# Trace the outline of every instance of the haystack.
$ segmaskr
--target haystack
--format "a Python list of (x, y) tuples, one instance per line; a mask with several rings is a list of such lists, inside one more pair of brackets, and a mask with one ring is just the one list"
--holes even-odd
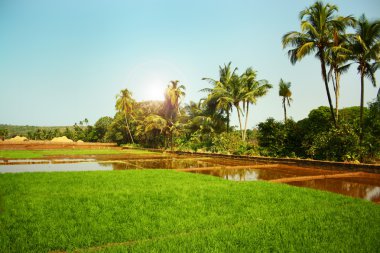
[(8, 139), (8, 141), (17, 142), (29, 141), (28, 140), (27, 138), (22, 136), (20, 137), (21, 136), (17, 136), (15, 137), (14, 137), (10, 139)]
[(56, 137), (51, 140), (51, 142), (68, 142), (70, 143), (74, 141), (70, 139), (69, 139), (65, 136), (61, 136), (63, 137)]
[(80, 140), (78, 140), (77, 143), (84, 143), (84, 141)]

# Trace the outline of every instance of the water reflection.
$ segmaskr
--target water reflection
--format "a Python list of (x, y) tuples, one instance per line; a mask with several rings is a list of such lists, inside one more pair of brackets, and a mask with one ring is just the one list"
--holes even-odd
[(286, 167), (282, 168), (281, 167), (271, 168), (265, 168), (264, 165), (262, 169), (258, 168), (252, 169), (219, 169), (192, 171), (190, 171), (194, 173), (198, 173), (220, 177), (228, 180), (235, 181), (246, 181), (267, 180), (271, 180), (285, 178), (289, 178), (301, 176), (318, 175), (327, 173), (325, 171), (297, 168)]
[(295, 186), (304, 187), (328, 191), (337, 193), (353, 197), (361, 198), (376, 202), (380, 202), (380, 188), (379, 186), (367, 184), (365, 179), (357, 178), (351, 178), (347, 179), (343, 178), (341, 179), (321, 179), (304, 181), (296, 182), (289, 182), (288, 184)]
[(165, 159), (159, 160), (155, 159), (147, 160), (131, 160), (123, 161), (126, 163), (126, 167), (129, 169), (173, 169), (196, 168), (200, 168), (216, 166), (213, 164), (208, 162), (207, 159), (179, 159), (173, 158), (171, 159)]
[(112, 164), (105, 165), (93, 162), (88, 162), (84, 163), (76, 163), (70, 164), (66, 163), (62, 164), (27, 164), (5, 165), (0, 165), (0, 173), (9, 173), (32, 172), (44, 172), (67, 171), (86, 171), (111, 170), (113, 169)]

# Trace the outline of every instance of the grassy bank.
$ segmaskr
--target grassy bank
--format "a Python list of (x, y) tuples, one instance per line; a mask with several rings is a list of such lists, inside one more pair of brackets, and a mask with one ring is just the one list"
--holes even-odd
[(45, 158), (49, 156), (66, 156), (89, 155), (107, 155), (128, 154), (138, 155), (140, 154), (144, 155), (145, 154), (158, 154), (156, 153), (145, 150), (137, 150), (129, 149), (125, 150), (111, 149), (54, 149), (50, 150), (0, 150), (0, 159), (22, 159), (41, 158)]
[(380, 206), (372, 203), (323, 192), (264, 182), (248, 182), (240, 183), (228, 181), (213, 177), (165, 170), (141, 170), (133, 171), (42, 173), (0, 174), (0, 252), (44, 252), (56, 250), (87, 252), (123, 252), (130, 250), (139, 252), (156, 251), (199, 252), (226, 251), (277, 251), (328, 252), (335, 251), (358, 252), (376, 252), (380, 247)]

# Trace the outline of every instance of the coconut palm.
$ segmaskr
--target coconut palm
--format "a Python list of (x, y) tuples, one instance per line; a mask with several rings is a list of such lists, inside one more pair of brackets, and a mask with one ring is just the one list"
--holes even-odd
[(339, 119), (339, 109), (340, 87), (340, 78), (343, 73), (347, 72), (350, 66), (351, 65), (346, 63), (350, 60), (351, 52), (349, 48), (349, 44), (347, 42), (347, 37), (343, 34), (339, 34), (335, 33), (333, 41), (333, 46), (327, 49), (326, 57), (326, 61), (330, 68), (328, 72), (328, 80), (332, 80), (335, 96), (335, 115), (337, 122)]
[[(332, 41), (331, 45), (327, 48), (326, 53), (326, 62), (330, 67), (328, 74), (328, 81), (332, 80), (335, 96), (335, 115), (337, 122), (339, 119), (339, 108), (340, 86), (340, 78), (342, 74), (348, 71), (350, 64), (346, 64), (350, 59), (352, 53), (349, 47), (349, 41), (350, 35), (346, 34), (344, 30), (337, 29), (335, 28), (332, 33)], [(352, 27), (356, 24), (356, 20), (350, 16), (346, 17), (337, 17), (343, 25)]]
[(164, 105), (166, 113), (168, 117), (171, 121), (174, 121), (179, 113), (179, 108), (181, 100), (182, 97), (185, 96), (185, 86), (183, 85), (178, 85), (179, 81), (175, 80), (176, 81), (170, 81), (170, 83), (165, 91), (165, 100)]
[(214, 86), (214, 87), (210, 89), (206, 89), (200, 90), (209, 92), (209, 97), (208, 95), (207, 101), (216, 101), (216, 109), (219, 109), (223, 111), (227, 114), (227, 129), (229, 129), (229, 120), (232, 109), (234, 106), (237, 111), (240, 129), (242, 138), (243, 138), (243, 134), (242, 119), (243, 111), (240, 104), (243, 100), (244, 95), (244, 91), (241, 80), (236, 72), (238, 68), (231, 69), (231, 61), (226, 65), (225, 63), (224, 67), (219, 66), (219, 81), (209, 78), (204, 78), (201, 80), (206, 80)]
[(180, 112), (179, 110), (181, 99), (185, 94), (184, 89), (185, 91), (185, 86), (183, 85), (178, 85), (179, 81), (175, 80), (176, 81), (171, 81), (167, 88), (165, 92), (165, 98), (164, 107), (166, 114), (166, 115), (168, 122), (168, 126), (170, 134), (171, 148), (172, 150), (173, 148), (173, 135), (175, 129), (176, 131), (175, 125), (176, 127), (176, 121), (177, 117)]
[(266, 95), (269, 90), (273, 86), (266, 80), (256, 80), (257, 74), (258, 73), (251, 68), (248, 68), (240, 77), (240, 81), (242, 86), (243, 92), (243, 112), (245, 109), (245, 121), (242, 140), (245, 141), (246, 137), (247, 125), (249, 113), (249, 104), (256, 104), (258, 98)]
[(229, 131), (230, 119), (230, 113), (232, 112), (233, 104), (233, 100), (230, 94), (231, 83), (236, 75), (237, 68), (231, 69), (231, 61), (226, 65), (225, 63), (223, 67), (219, 66), (219, 81), (211, 78), (201, 78), (207, 81), (214, 87), (212, 88), (207, 88), (200, 90), (209, 93), (208, 97), (203, 101), (209, 105), (213, 105), (215, 111), (221, 111), (222, 113), (226, 113), (227, 119), (227, 132)]
[(326, 49), (332, 45), (332, 41), (333, 31), (343, 31), (348, 23), (343, 21), (351, 19), (353, 18), (351, 16), (343, 17), (337, 17), (333, 14), (338, 11), (337, 5), (325, 4), (319, 0), (311, 6), (300, 12), (299, 17), (301, 21), (301, 32), (293, 31), (285, 34), (282, 39), (282, 43), (284, 48), (290, 45), (294, 47), (294, 48), (288, 51), (288, 53), (291, 63), (294, 64), (302, 59), (306, 56), (316, 51), (316, 56), (320, 61), (322, 73), (322, 77), (324, 82), (330, 108), (331, 116), (335, 125), (337, 124), (334, 112), (330, 93), (328, 83), (326, 68)]
[(133, 144), (134, 142), (130, 129), (128, 119), (128, 115), (131, 115), (133, 111), (133, 107), (135, 103), (135, 101), (132, 97), (132, 93), (127, 89), (123, 89), (125, 90), (121, 90), (119, 94), (115, 97), (117, 98), (116, 105), (116, 109), (120, 112), (124, 114), (125, 121), (127, 130), (131, 140)]
[(291, 85), (291, 83), (290, 82), (286, 82), (282, 79), (280, 79), (279, 86), (279, 96), (283, 97), (282, 98), (282, 103), (284, 111), (284, 121), (286, 124), (287, 118), (286, 105), (287, 103), (290, 108), (290, 103), (292, 100), (291, 95), (292, 97), (292, 93), (290, 89)]
[(374, 86), (376, 86), (375, 72), (378, 68), (380, 64), (380, 20), (368, 21), (364, 14), (362, 15), (358, 21), (356, 27), (356, 31), (353, 37), (352, 48), (354, 62), (358, 63), (358, 72), (360, 73), (361, 87), (360, 110), (360, 124), (361, 128), (360, 135), (360, 142), (362, 142), (363, 136), (363, 131), (364, 123), (363, 119), (364, 97), (364, 77), (366, 77), (371, 81)]

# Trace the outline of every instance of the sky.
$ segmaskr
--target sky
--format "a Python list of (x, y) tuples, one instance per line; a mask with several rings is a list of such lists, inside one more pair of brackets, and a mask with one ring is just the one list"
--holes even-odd
[[(300, 30), (299, 12), (314, 2), (303, 0), (230, 1), (218, 0), (169, 1), (163, 0), (122, 1), (114, 0), (16, 0), (0, 0), (0, 124), (48, 126), (68, 126), (87, 118), (92, 125), (102, 116), (115, 116), (115, 96), (123, 89), (129, 89), (137, 101), (157, 99), (163, 99), (164, 90), (170, 80), (179, 80), (186, 88), (186, 95), (183, 102), (198, 101), (207, 94), (198, 91), (211, 86), (202, 77), (218, 78), (218, 67), (231, 61), (233, 67), (238, 67), (238, 74), (250, 66), (258, 72), (258, 79), (267, 79), (273, 86), (267, 96), (260, 98), (250, 111), (248, 127), (251, 128), (270, 117), (283, 121), (283, 110), (278, 91), (279, 78), (291, 83), (293, 101), (287, 115), (298, 121), (308, 116), (309, 111), (322, 105), (329, 106), (321, 76), (320, 63), (314, 56), (308, 56), (295, 65), (290, 64), (286, 49), (282, 49), (281, 38), (287, 32)], [(340, 15), (351, 15), (358, 17), (364, 13), (371, 20), (380, 18), (380, 0), (336, 0), (327, 2), (338, 5)], [(354, 65), (341, 79), (341, 107), (356, 106), (360, 104), (360, 78)], [(375, 98), (379, 87), (375, 88), (367, 79), (365, 85), (365, 101), (370, 102)], [(235, 112), (231, 124), (238, 125), (237, 117)], [(375, 76), (380, 83), (379, 70)]]

